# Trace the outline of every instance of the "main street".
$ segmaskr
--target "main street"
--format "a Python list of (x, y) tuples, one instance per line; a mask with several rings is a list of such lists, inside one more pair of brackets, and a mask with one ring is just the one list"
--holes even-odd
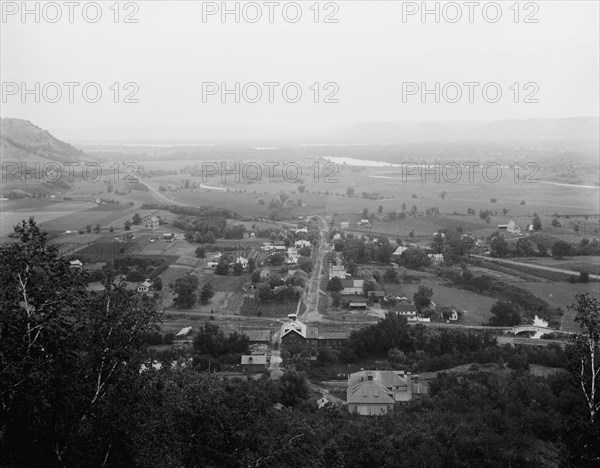
[(320, 216), (316, 216), (321, 224), (320, 231), (320, 242), (318, 246), (317, 253), (314, 264), (312, 275), (306, 286), (305, 291), (301, 300), (304, 304), (306, 309), (302, 319), (307, 322), (314, 321), (320, 321), (323, 317), (318, 310), (319, 293), (325, 255), (328, 253), (328, 245), (326, 235), (328, 228), (326, 220)]

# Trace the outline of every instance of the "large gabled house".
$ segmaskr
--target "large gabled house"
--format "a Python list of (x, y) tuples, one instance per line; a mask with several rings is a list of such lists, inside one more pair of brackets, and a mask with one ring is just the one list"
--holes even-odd
[(144, 221), (144, 225), (145, 229), (158, 229), (160, 225), (160, 221), (158, 217), (154, 216), (149, 216), (151, 217), (147, 217)]
[(393, 409), (395, 403), (410, 401), (414, 394), (426, 393), (425, 387), (418, 383), (418, 377), (413, 381), (410, 374), (403, 371), (360, 370), (361, 371), (348, 375), (347, 402), (349, 411), (364, 415), (375, 415), (384, 414)]

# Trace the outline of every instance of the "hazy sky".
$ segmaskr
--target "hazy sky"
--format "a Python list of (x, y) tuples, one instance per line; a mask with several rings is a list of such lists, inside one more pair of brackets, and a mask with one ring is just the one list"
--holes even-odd
[[(439, 4), (440, 22), (430, 13), (423, 22), (419, 13), (402, 18), (422, 2), (356, 1), (320, 2), (318, 24), (312, 2), (300, 2), (301, 19), (292, 24), (298, 8), (286, 1), (273, 6), (273, 23), (269, 23), (269, 2), (227, 2), (227, 8), (240, 10), (239, 24), (232, 13), (222, 22), (220, 14), (203, 17), (203, 12), (223, 8), (223, 2), (168, 1), (121, 2), (119, 22), (115, 23), (111, 2), (100, 2), (102, 16), (96, 24), (83, 19), (83, 4), (91, 21), (97, 11), (85, 1), (74, 7), (73, 23), (69, 22), (69, 8), (62, 1), (46, 7), (43, 2), (28, 2), (30, 9), (40, 5), (40, 22), (36, 24), (34, 15), (9, 14), (22, 2), (3, 2), (1, 41), (2, 116), (25, 118), (47, 129), (121, 127), (272, 126), (309, 128), (365, 122), (488, 120), (512, 118), (594, 116), (599, 114), (599, 1), (552, 1), (520, 2), (518, 23), (511, 2), (500, 2), (501, 19), (493, 24), (497, 9), (487, 1), (473, 7), (473, 22), (469, 23), (469, 6), (464, 2), (426, 2), (432, 11)], [(240, 83), (240, 104), (232, 93), (223, 104), (219, 90), (203, 99), (203, 82), (226, 83), (231, 88)], [(406, 88), (408, 82), (427, 83), (432, 90), (440, 82), (440, 104), (432, 93), (422, 104), (420, 90)], [(257, 103), (244, 102), (241, 87), (250, 82), (259, 83), (263, 98)], [(82, 84), (96, 82), (103, 94), (97, 103), (87, 103), (82, 96)], [(126, 82), (137, 83), (136, 103), (114, 103), (114, 82), (120, 83), (119, 102), (136, 88), (123, 89)], [(33, 94), (25, 96), (27, 103), (21, 103), (21, 82), (34, 89), (34, 82), (40, 82), (40, 103), (35, 103)], [(62, 99), (56, 103), (46, 102), (56, 97), (55, 88), (47, 86), (45, 100), (41, 88), (51, 81), (61, 84)], [(446, 86), (446, 100), (441, 88), (449, 82), (459, 83), (462, 97), (457, 103), (446, 102), (457, 98), (455, 86)], [(82, 83), (74, 89), (74, 102), (70, 104), (66, 82)], [(463, 82), (476, 82), (472, 104), (469, 100), (469, 89)], [(267, 81), (282, 84), (272, 85), (274, 103), (270, 103)], [(335, 90), (336, 103), (324, 103), (325, 97)], [(286, 102), (294, 99), (298, 86), (303, 93), (298, 103)], [(255, 98), (256, 87), (246, 87), (248, 99)], [(484, 84), (494, 82), (485, 98), (481, 90)], [(315, 103), (315, 82), (320, 83), (319, 103)], [(260, 7), (262, 17), (257, 23), (250, 23)], [(283, 97), (282, 86), (296, 82)], [(137, 23), (122, 22), (128, 12)], [(495, 92), (498, 87), (503, 94), (494, 104)], [(57, 12), (59, 7), (63, 17), (51, 24)], [(460, 8), (463, 17), (451, 24)], [(323, 22), (327, 14), (338, 23)], [(94, 87), (88, 89), (90, 100), (95, 97)], [(403, 88), (416, 94), (403, 97)], [(538, 23), (524, 23), (527, 15)], [(525, 103), (527, 96), (540, 102)], [(520, 83), (518, 97), (513, 83)]]

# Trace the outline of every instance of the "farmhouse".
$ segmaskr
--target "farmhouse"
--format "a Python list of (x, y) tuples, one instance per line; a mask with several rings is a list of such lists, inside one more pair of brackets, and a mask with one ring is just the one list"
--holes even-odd
[(400, 302), (394, 306), (393, 311), (398, 315), (409, 317), (416, 317), (417, 313), (417, 309), (416, 305), (403, 302)]
[(256, 354), (252, 355), (241, 355), (241, 366), (243, 371), (250, 373), (264, 372), (267, 368), (268, 364), (266, 354)]
[(160, 219), (154, 216), (149, 216), (151, 217), (147, 217), (144, 221), (144, 227), (147, 229), (158, 229), (160, 225)]
[(76, 268), (80, 269), (83, 267), (83, 263), (79, 260), (73, 260), (71, 261), (70, 262), (70, 267), (72, 268)]
[(141, 293), (145, 293), (149, 292), (150, 288), (152, 284), (151, 283), (147, 278), (142, 284), (138, 286), (137, 291)]
[(341, 240), (342, 238), (341, 234), (339, 233), (335, 233), (332, 237), (333, 240)]
[(343, 295), (360, 295), (364, 294), (363, 288), (364, 284), (364, 279), (342, 279), (342, 285), (343, 289), (340, 293)]
[(363, 217), (358, 223), (357, 222), (358, 226), (366, 227), (370, 227), (371, 225), (368, 219), (364, 219)]
[(346, 271), (345, 267), (342, 265), (332, 265), (330, 269), (329, 275), (329, 279), (331, 279), (335, 277), (342, 279), (346, 279), (347, 274)]
[(304, 247), (311, 247), (311, 242), (307, 240), (298, 240), (296, 241), (295, 242), (295, 247), (298, 249), (300, 249)]
[(513, 220), (511, 220), (508, 224), (504, 225), (499, 225), (497, 226), (499, 230), (505, 230), (508, 232), (515, 234), (520, 234), (521, 230), (518, 224)]
[(341, 229), (346, 230), (349, 228), (349, 224), (351, 223), (348, 222), (342, 222), (340, 223)]
[(288, 315), (289, 321), (284, 324), (281, 328), (281, 341), (283, 346), (296, 345), (305, 345), (307, 340), (307, 326), (303, 323), (297, 320), (297, 315), (295, 314)]
[(174, 339), (174, 341), (181, 342), (187, 342), (191, 341), (192, 326), (188, 326), (181, 329), (176, 335)]

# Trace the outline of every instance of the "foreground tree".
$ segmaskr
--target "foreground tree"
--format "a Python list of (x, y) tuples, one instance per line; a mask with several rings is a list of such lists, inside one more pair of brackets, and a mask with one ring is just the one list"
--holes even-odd
[(587, 294), (577, 294), (576, 303), (568, 308), (576, 313), (575, 319), (583, 332), (573, 336), (569, 344), (570, 357), (572, 369), (577, 378), (586, 401), (589, 412), (590, 423), (595, 424), (600, 408), (600, 301)]
[(68, 260), (59, 257), (57, 247), (48, 244), (46, 235), (31, 218), (15, 227), (14, 242), (0, 246), (0, 280), (3, 286), (0, 291), (0, 381), (0, 466), (96, 466), (114, 464), (114, 456), (128, 464), (125, 433), (131, 429), (127, 416), (136, 394), (140, 363), (145, 359), (145, 336), (157, 331), (158, 316), (153, 299), (141, 300), (137, 295), (116, 282), (114, 272), (108, 270), (102, 293), (90, 293), (85, 289), (86, 272), (70, 268)]

